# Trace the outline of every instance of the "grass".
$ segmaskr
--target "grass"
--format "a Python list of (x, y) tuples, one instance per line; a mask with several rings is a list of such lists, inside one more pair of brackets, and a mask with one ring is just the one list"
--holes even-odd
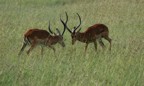
[[(144, 39), (143, 41), (144, 33), (143, 29), (144, 15), (144, 0), (121, 0), (119, 1), (111, 0), (52, 0), (48, 1), (44, 0), (1, 0), (0, 3), (0, 52), (0, 86), (144, 86), (144, 58), (143, 60), (144, 52)], [(23, 37), (24, 32), (30, 28), (34, 28), (35, 27), (47, 30), (48, 21), (51, 20), (51, 26), (55, 32), (55, 28), (63, 29), (63, 27), (59, 20), (60, 14), (64, 20), (65, 17), (64, 11), (67, 11), (69, 16), (68, 26), (71, 28), (78, 24), (78, 19), (75, 13), (80, 13), (82, 20), (82, 31), (86, 31), (86, 28), (96, 23), (103, 23), (109, 27), (110, 33), (110, 38), (112, 38), (112, 50), (111, 52), (107, 50), (103, 51), (99, 45), (97, 53), (94, 50), (94, 44), (89, 44), (87, 52), (85, 57), (84, 52), (85, 43), (78, 42), (72, 46), (71, 41), (70, 35), (67, 30), (64, 35), (66, 46), (67, 47), (63, 48), (59, 45), (55, 45), (56, 50), (56, 54), (55, 56), (52, 49), (46, 48), (45, 49), (43, 58), (40, 54), (40, 46), (34, 49), (29, 56), (26, 53), (27, 48), (23, 53), (21, 57), (18, 57), (17, 55), (22, 45)], [(103, 40), (108, 49), (109, 44), (107, 41)]]

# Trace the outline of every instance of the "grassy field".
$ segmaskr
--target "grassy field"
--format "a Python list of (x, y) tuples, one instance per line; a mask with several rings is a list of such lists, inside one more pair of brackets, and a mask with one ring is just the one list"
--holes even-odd
[[(0, 86), (144, 86), (144, 28), (144, 1), (142, 0), (92, 0), (0, 0)], [(49, 19), (51, 22), (51, 26), (55, 32), (55, 30), (57, 27), (63, 31), (63, 27), (59, 19), (61, 14), (63, 19), (65, 19), (65, 11), (68, 11), (69, 19), (68, 24), (71, 29), (73, 27), (79, 23), (76, 13), (79, 13), (82, 19), (81, 31), (85, 31), (87, 27), (88, 27), (96, 23), (103, 23), (109, 27), (110, 34), (110, 38), (112, 38), (112, 51), (105, 50), (104, 52), (98, 44), (98, 50), (96, 53), (94, 50), (94, 45), (92, 44), (89, 45), (86, 55), (84, 55), (84, 50), (85, 44), (77, 41), (75, 45), (71, 45), (71, 38), (68, 30), (64, 35), (66, 46), (67, 47), (63, 48), (59, 45), (55, 45), (56, 51), (56, 56), (53, 51), (53, 50), (49, 48), (45, 48), (44, 55), (42, 58), (40, 51), (41, 48), (39, 46), (32, 51), (29, 56), (26, 54), (27, 48), (20, 57), (17, 56), (20, 49), (22, 45), (23, 39), (23, 34), (30, 28), (39, 28), (47, 30)], [(107, 48), (109, 47), (109, 43), (107, 41), (103, 40)]]

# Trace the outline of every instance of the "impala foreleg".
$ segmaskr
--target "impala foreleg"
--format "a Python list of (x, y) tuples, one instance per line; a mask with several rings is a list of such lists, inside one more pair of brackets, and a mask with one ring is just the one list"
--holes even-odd
[(101, 38), (98, 40), (98, 41), (100, 45), (104, 50), (105, 46)]
[(110, 44), (109, 50), (111, 50), (111, 37), (110, 39), (107, 35), (106, 37), (104, 37)]
[(97, 43), (98, 42), (94, 41), (95, 51), (97, 51)]
[(85, 49), (85, 53), (86, 53), (88, 45), (88, 43), (86, 43)]
[(55, 49), (52, 45), (48, 45), (52, 50), (53, 48), (53, 50), (55, 54)]
[(43, 57), (44, 46), (41, 46), (41, 54)]

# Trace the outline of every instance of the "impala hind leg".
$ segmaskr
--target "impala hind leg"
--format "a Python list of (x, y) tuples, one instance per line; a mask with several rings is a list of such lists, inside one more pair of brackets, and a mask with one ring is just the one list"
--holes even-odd
[(18, 52), (18, 56), (21, 55), (21, 54), (24, 50), (27, 45), (25, 42), (24, 42), (22, 47), (19, 53)]
[(27, 52), (28, 56), (29, 55), (30, 51), (34, 49), (33, 48), (37, 45), (36, 44), (34, 41), (31, 46)]

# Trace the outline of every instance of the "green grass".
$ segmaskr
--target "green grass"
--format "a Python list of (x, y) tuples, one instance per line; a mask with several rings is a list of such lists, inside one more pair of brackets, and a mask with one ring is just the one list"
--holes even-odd
[[(144, 86), (144, 48), (144, 24), (143, 26), (144, 20), (144, 0), (122, 0), (118, 1), (114, 0), (1, 0), (0, 3), (0, 86)], [(30, 54), (29, 57), (26, 53), (27, 47), (20, 58), (17, 55), (22, 45), (23, 39), (23, 35), (29, 28), (33, 28), (35, 27), (47, 30), (48, 22), (50, 19), (53, 30), (58, 27), (59, 29), (63, 30), (63, 27), (59, 19), (61, 15), (64, 20), (65, 18), (65, 11), (68, 11), (69, 19), (68, 24), (71, 29), (73, 27), (79, 23), (76, 13), (80, 13), (82, 20), (82, 31), (86, 31), (86, 28), (96, 23), (103, 23), (109, 27), (110, 34), (110, 38), (112, 38), (112, 50), (111, 52), (107, 50), (103, 51), (99, 45), (97, 53), (94, 50), (94, 45), (92, 44), (89, 45), (86, 55), (84, 55), (84, 50), (85, 44), (77, 41), (76, 45), (71, 46), (71, 39), (70, 35), (67, 30), (64, 35), (66, 46), (64, 49), (59, 45), (55, 45), (56, 51), (56, 55), (54, 55), (53, 50), (49, 48), (45, 48), (44, 54), (43, 58), (40, 54), (40, 47), (35, 48)], [(108, 49), (109, 44), (107, 41), (103, 40)]]

